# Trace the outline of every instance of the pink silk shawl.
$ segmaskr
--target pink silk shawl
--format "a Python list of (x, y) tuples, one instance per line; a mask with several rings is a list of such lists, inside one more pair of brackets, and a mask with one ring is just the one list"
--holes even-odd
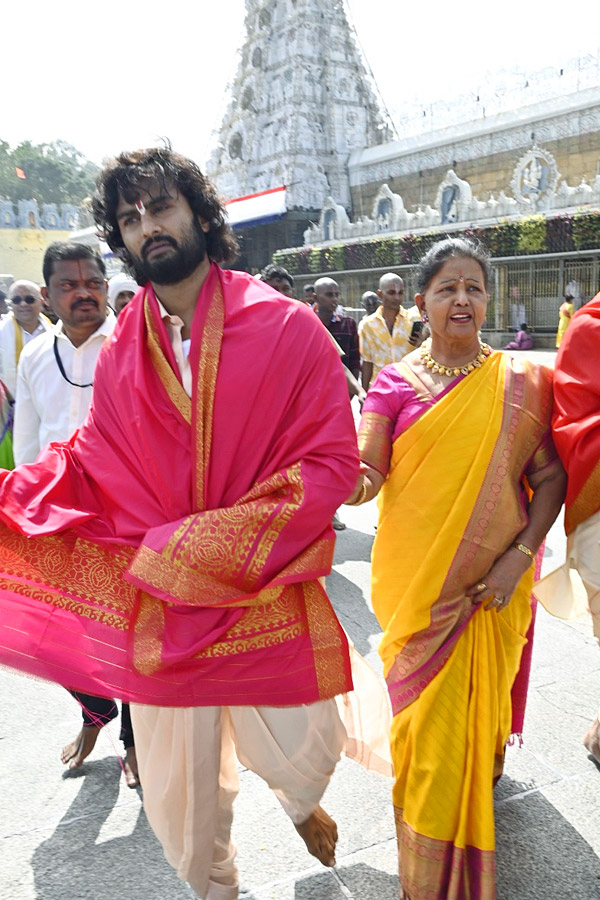
[(289, 705), (311, 702), (352, 689), (346, 638), (317, 579), (330, 570), (333, 549), (332, 514), (355, 485), (358, 461), (354, 428), (341, 365), (325, 329), (308, 308), (288, 300), (244, 273), (222, 271), (213, 264), (198, 298), (191, 342), (193, 397), (187, 398), (152, 288), (140, 292), (124, 312), (96, 367), (93, 405), (84, 426), (68, 443), (49, 445), (34, 463), (3, 474), (0, 490), (0, 590), (0, 663), (91, 693), (160, 705), (264, 704)]

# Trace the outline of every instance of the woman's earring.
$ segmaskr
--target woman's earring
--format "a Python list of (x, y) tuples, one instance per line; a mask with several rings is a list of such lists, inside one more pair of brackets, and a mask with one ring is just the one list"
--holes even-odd
[(424, 323), (422, 324), (427, 324), (428, 322), (428, 317), (425, 311), (424, 310), (421, 316), (421, 321)]

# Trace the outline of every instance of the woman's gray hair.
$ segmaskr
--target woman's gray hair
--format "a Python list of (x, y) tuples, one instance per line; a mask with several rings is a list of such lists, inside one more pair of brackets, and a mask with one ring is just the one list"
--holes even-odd
[(486, 291), (491, 273), (490, 258), (487, 249), (479, 242), (460, 237), (461, 238), (449, 238), (436, 242), (427, 252), (418, 265), (416, 275), (418, 292), (423, 294), (432, 279), (439, 271), (447, 260), (451, 258), (466, 258), (473, 259), (481, 266)]

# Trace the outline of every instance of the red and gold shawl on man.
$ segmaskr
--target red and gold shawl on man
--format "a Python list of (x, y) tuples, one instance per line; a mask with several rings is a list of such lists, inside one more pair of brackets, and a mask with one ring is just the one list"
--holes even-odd
[(346, 639), (318, 579), (329, 571), (333, 552), (332, 514), (356, 483), (357, 465), (355, 434), (339, 359), (322, 325), (309, 309), (282, 297), (244, 273), (224, 272), (213, 265), (200, 294), (193, 326), (190, 359), (194, 381), (191, 399), (185, 392), (151, 286), (131, 302), (97, 364), (92, 410), (84, 426), (68, 443), (50, 445), (34, 463), (4, 475), (0, 489), (0, 663), (82, 691), (158, 705), (266, 704), (293, 705), (330, 697), (352, 687)]
[(555, 444), (568, 476), (565, 519), (565, 526), (567, 534), (600, 509), (600, 377), (596, 366), (600, 349), (600, 294), (574, 315), (564, 336), (556, 360), (554, 374), (554, 398), (553, 431)]

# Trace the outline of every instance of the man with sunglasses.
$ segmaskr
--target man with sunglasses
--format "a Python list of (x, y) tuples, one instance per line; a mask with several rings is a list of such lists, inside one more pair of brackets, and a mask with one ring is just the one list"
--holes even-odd
[(50, 329), (51, 323), (42, 313), (42, 299), (39, 285), (27, 280), (16, 280), (10, 287), (8, 296), (10, 312), (0, 325), (0, 378), (15, 398), (17, 378), (17, 366), (23, 347), (34, 338)]

